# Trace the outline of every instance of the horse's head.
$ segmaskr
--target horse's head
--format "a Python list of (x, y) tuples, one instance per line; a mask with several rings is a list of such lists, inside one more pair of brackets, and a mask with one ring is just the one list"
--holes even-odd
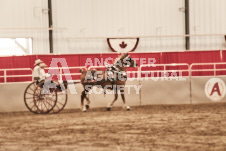
[(138, 65), (134, 59), (133, 60), (127, 52), (126, 54), (122, 55), (118, 60), (117, 62), (120, 62), (122, 68), (123, 67), (137, 67)]

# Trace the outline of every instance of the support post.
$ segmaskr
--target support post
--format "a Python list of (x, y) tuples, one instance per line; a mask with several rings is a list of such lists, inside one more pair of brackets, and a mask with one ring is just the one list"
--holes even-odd
[[(52, 28), (53, 27), (52, 18), (52, 0), (48, 0), (48, 8), (49, 12), (48, 10), (49, 22), (49, 28)], [(49, 30), (49, 39), (50, 53), (53, 53), (53, 30)]]
[[(189, 28), (190, 30), (190, 26), (189, 23), (190, 25), (189, 21), (190, 23), (189, 18), (189, 0), (185, 0), (185, 33), (186, 35), (190, 35), (190, 31)], [(186, 50), (190, 50), (190, 37), (188, 36), (186, 36), (185, 39)]]

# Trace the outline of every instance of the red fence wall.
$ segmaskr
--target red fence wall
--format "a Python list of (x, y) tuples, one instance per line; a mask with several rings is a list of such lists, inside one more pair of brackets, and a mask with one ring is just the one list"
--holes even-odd
[[(98, 58), (99, 60), (103, 59), (104, 60), (109, 57), (113, 58), (113, 59), (117, 58), (119, 54), (115, 53), (109, 53), (105, 54), (73, 54), (51, 55), (36, 55), (18, 56), (4, 57), (0, 57), (0, 69), (22, 68), (32, 68), (34, 67), (34, 63), (36, 59), (40, 59), (44, 61), (49, 67), (53, 58), (65, 58), (69, 67), (74, 66), (85, 66), (85, 64), (87, 60), (87, 58), (91, 58), (92, 61), (94, 61), (94, 58)], [(156, 60), (155, 64), (159, 64), (180, 63), (186, 63), (190, 64), (195, 63), (207, 63), (226, 62), (226, 50), (222, 50), (222, 51), (217, 50), (215, 51), (196, 51), (174, 52), (165, 52), (143, 53), (130, 53), (130, 54), (132, 58), (137, 58), (141, 59), (142, 58), (147, 61), (149, 57), (150, 58), (154, 58)], [(142, 60), (138, 60), (138, 64), (140, 61)], [(1, 83), (2, 79), (0, 79)], [(61, 66), (60, 63), (59, 66)]]
[[(106, 54), (76, 54), (48, 55), (36, 55), (18, 56), (4, 57), (0, 57), (0, 69), (17, 68), (33, 68), (34, 66), (34, 62), (36, 59), (40, 59), (44, 61), (47, 65), (50, 65), (52, 58), (65, 58), (68, 66), (84, 66), (87, 59), (87, 58), (91, 58), (93, 61), (95, 57), (99, 59), (103, 58), (104, 60), (109, 57), (113, 58), (113, 59), (117, 57), (119, 55), (116, 53), (108, 53)], [(156, 64), (179, 63), (189, 63), (187, 64), (196, 63), (205, 63), (226, 62), (226, 50), (222, 50), (224, 51), (197, 51), (175, 52), (169, 52), (147, 53), (130, 53), (131, 57), (136, 58), (155, 58), (156, 62)]]

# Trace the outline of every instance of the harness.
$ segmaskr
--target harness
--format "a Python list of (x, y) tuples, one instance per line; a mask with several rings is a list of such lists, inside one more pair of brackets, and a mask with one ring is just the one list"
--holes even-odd
[(107, 72), (108, 74), (112, 79), (111, 81), (113, 82), (114, 81), (116, 77), (113, 77), (113, 75), (116, 75), (118, 78), (120, 74), (120, 78), (127, 78), (126, 75), (127, 74), (123, 71), (119, 71), (121, 70), (115, 66), (117, 65), (114, 64), (112, 65), (109, 66), (105, 68), (107, 68)]

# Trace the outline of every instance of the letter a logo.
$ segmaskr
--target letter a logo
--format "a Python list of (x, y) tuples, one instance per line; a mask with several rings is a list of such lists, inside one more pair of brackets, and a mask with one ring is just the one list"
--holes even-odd
[(207, 97), (211, 100), (215, 102), (219, 102), (220, 101), (224, 98), (225, 94), (225, 84), (223, 80), (219, 78), (212, 78), (208, 80), (205, 86), (205, 93)]
[(216, 82), (213, 87), (211, 92), (210, 96), (212, 96), (214, 92), (217, 92), (220, 97), (221, 95), (219, 87), (218, 82)]

